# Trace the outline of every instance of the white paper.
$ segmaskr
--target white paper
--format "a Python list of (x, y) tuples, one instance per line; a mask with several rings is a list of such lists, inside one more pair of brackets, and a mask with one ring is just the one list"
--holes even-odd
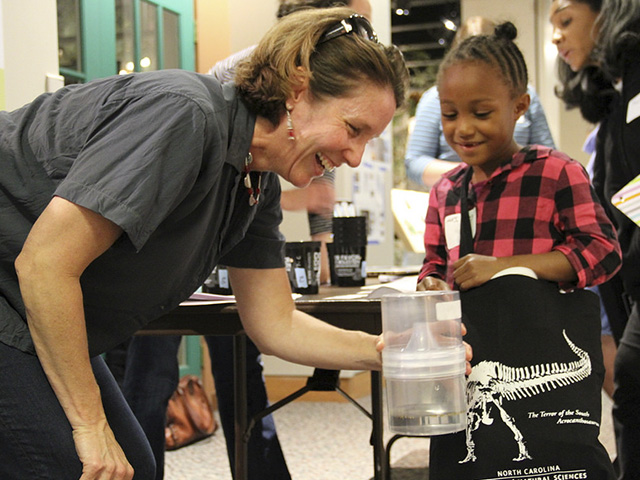
[(613, 195), (611, 200), (612, 204), (633, 221), (636, 225), (640, 226), (640, 175), (639, 175), (626, 185), (619, 191)]
[(628, 124), (640, 116), (640, 93), (630, 100), (628, 104), (627, 109), (626, 123)]
[(405, 276), (391, 282), (379, 286), (375, 286), (373, 290), (368, 294), (368, 298), (379, 298), (384, 295), (402, 293), (415, 293), (416, 291), (418, 275), (413, 275), (409, 276)]
[(537, 275), (534, 271), (527, 267), (511, 267), (506, 269), (505, 269), (498, 272), (490, 278), (493, 279), (508, 275), (520, 275), (529, 277), (534, 279), (538, 279)]

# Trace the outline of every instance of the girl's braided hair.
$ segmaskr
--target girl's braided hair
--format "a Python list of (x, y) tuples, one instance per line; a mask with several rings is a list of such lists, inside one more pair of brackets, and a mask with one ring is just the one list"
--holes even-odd
[(514, 96), (526, 93), (528, 82), (528, 73), (524, 58), (520, 50), (514, 42), (517, 35), (517, 28), (510, 22), (506, 22), (496, 26), (495, 30), (493, 35), (475, 35), (468, 37), (448, 52), (440, 66), (438, 76), (438, 82), (446, 69), (457, 63), (471, 61), (483, 62), (500, 71), (506, 83), (512, 90)]

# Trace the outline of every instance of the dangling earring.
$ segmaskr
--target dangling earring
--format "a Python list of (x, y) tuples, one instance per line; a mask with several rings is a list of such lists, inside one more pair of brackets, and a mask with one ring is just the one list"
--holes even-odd
[(293, 127), (290, 110), (286, 108), (287, 119), (287, 123), (288, 137), (290, 141), (295, 141), (295, 137)]

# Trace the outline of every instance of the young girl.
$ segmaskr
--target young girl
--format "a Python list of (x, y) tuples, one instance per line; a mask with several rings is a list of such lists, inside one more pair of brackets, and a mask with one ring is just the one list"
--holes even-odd
[[(472, 36), (448, 53), (440, 67), (438, 80), (444, 136), (464, 163), (443, 176), (431, 191), (426, 221), (425, 239), (426, 257), (419, 278), (418, 290), (439, 290), (455, 288), (465, 292), (487, 283), (495, 274), (511, 267), (525, 267), (534, 272), (538, 279), (553, 283), (563, 290), (579, 289), (607, 281), (621, 266), (620, 250), (613, 227), (595, 196), (583, 167), (565, 155), (549, 148), (534, 145), (522, 147), (513, 140), (514, 124), (529, 106), (527, 70), (521, 53), (513, 41), (516, 35), (515, 27), (509, 22), (497, 27), (494, 35)], [(502, 452), (491, 436), (482, 438), (493, 445), (483, 445), (468, 433), (459, 433), (460, 441), (437, 437), (432, 439), (430, 479), (493, 478), (503, 476), (498, 469), (479, 470), (477, 465), (491, 463), (496, 458), (512, 454)], [(481, 413), (483, 425), (473, 427), (488, 430), (492, 422), (509, 425), (512, 442), (520, 447), (520, 457), (512, 459), (523, 469), (529, 469), (529, 473), (547, 473), (559, 471), (561, 462), (550, 467), (536, 463), (539, 445), (527, 445), (528, 437), (519, 431), (499, 399), (499, 391)], [(466, 195), (473, 239), (473, 254), (460, 255), (461, 195)], [(594, 478), (612, 478), (613, 472), (601, 444), (596, 450), (604, 465)], [(443, 460), (454, 446), (464, 452), (460, 458)], [(597, 346), (600, 332), (596, 323), (594, 330)], [(474, 368), (469, 383), (482, 370)], [(506, 434), (494, 428), (495, 438)], [(533, 348), (543, 350), (547, 347), (541, 343)], [(491, 404), (500, 414), (491, 415)], [(492, 308), (491, 299), (487, 298), (487, 310)], [(487, 358), (492, 358), (489, 344)]]
[[(512, 139), (515, 123), (528, 107), (527, 70), (523, 57), (512, 40), (516, 33), (514, 25), (508, 23), (497, 27), (495, 36), (476, 36), (470, 38), (446, 56), (440, 68), (438, 80), (445, 138), (464, 163), (449, 172), (433, 188), (427, 215), (425, 236), (426, 258), (419, 278), (421, 290), (441, 290), (457, 285), (463, 290), (482, 285), (498, 272), (513, 266), (529, 267), (542, 279), (558, 282), (562, 288), (582, 288), (604, 282), (620, 267), (619, 249), (612, 226), (601, 207), (594, 199), (588, 178), (582, 166), (561, 153), (545, 147), (521, 147)], [(459, 188), (465, 174), (469, 169), (473, 170), (471, 185), (476, 198), (477, 219), (474, 254), (459, 259), (459, 229), (447, 217), (459, 211), (459, 204), (450, 192)]]

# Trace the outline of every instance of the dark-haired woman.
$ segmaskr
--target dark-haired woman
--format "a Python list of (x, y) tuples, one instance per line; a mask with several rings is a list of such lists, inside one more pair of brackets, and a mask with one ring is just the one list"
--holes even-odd
[(550, 19), (553, 26), (553, 42), (558, 47), (559, 56), (575, 75), (568, 73), (563, 77), (564, 97), (569, 105), (578, 106), (587, 120), (601, 123), (597, 140), (593, 183), (616, 227), (623, 254), (623, 265), (620, 273), (625, 297), (629, 302), (630, 314), (618, 347), (615, 365), (614, 417), (617, 429), (619, 480), (640, 479), (640, 456), (638, 452), (640, 438), (640, 228), (611, 204), (611, 197), (640, 173), (640, 0), (553, 0), (550, 12)]

